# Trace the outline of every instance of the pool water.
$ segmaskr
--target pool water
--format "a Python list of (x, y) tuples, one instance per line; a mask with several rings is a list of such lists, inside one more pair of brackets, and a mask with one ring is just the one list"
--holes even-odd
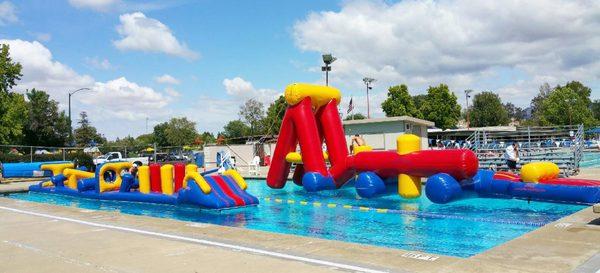
[(261, 202), (258, 206), (218, 211), (203, 210), (191, 207), (126, 202), (93, 200), (57, 195), (37, 193), (12, 194), (10, 198), (97, 210), (118, 211), (122, 213), (176, 219), (180, 220), (246, 228), (250, 229), (344, 241), (365, 244), (463, 257), (474, 255), (531, 231), (543, 225), (584, 208), (584, 206), (536, 202), (512, 199), (496, 199), (470, 198), (443, 205), (431, 203), (425, 196), (412, 200), (405, 200), (395, 194), (368, 200), (359, 198), (352, 186), (338, 190), (315, 193), (308, 193), (290, 182), (281, 191), (268, 188), (264, 180), (248, 180), (249, 192), (257, 196)]
[(600, 166), (600, 152), (585, 152), (580, 163), (580, 167), (583, 168), (599, 168)]

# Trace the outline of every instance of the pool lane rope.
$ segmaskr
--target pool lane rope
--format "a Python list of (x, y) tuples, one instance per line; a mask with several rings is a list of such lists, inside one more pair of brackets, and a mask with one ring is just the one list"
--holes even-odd
[[(311, 206), (324, 208), (337, 209), (341, 208), (351, 210), (365, 212), (372, 212), (390, 214), (406, 215), (420, 218), (435, 219), (452, 219), (469, 221), (516, 225), (539, 227), (544, 226), (547, 222), (521, 221), (499, 219), (476, 217), (468, 217), (457, 215), (442, 214), (436, 213), (416, 211), (384, 208), (377, 208), (362, 206), (356, 206), (344, 204), (315, 202), (303, 200), (286, 199), (270, 197), (263, 197), (262, 199), (267, 202), (272, 202), (291, 205)], [(549, 222), (555, 221), (551, 219)]]
[(358, 272), (373, 273), (385, 273), (389, 271), (378, 270), (370, 268), (347, 264), (312, 258), (261, 249), (225, 243), (203, 239), (194, 238), (171, 234), (157, 232), (139, 229), (92, 222), (71, 218), (29, 211), (2, 206), (0, 206), (0, 209), (13, 212), (69, 222), (85, 225), (109, 229), (140, 234), (188, 242), (217, 247), (257, 254), (284, 259), (297, 261), (347, 270)]

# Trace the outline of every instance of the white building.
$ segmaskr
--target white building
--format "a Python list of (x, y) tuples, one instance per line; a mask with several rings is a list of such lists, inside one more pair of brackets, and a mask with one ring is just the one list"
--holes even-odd
[(343, 121), (344, 130), (346, 135), (347, 143), (350, 144), (350, 138), (357, 134), (363, 138), (369, 146), (376, 150), (396, 150), (396, 138), (400, 135), (407, 133), (411, 133), (420, 137), (422, 149), (427, 149), (428, 145), (428, 141), (427, 128), (435, 126), (433, 122), (407, 116), (401, 116), (399, 117), (392, 117)]

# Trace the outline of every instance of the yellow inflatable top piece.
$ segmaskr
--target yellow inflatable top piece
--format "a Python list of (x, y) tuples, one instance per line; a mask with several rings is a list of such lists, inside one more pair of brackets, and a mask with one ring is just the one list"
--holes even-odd
[(333, 99), (335, 99), (337, 104), (339, 104), (341, 100), (341, 92), (337, 89), (332, 87), (326, 86), (316, 85), (304, 83), (294, 83), (287, 86), (285, 90), (284, 96), (286, 101), (289, 105), (295, 105), (300, 102), (306, 97), (310, 97), (313, 107), (317, 108), (322, 106), (326, 104)]
[(521, 169), (521, 179), (525, 182), (530, 182), (537, 183), (543, 180), (557, 178), (560, 172), (559, 167), (555, 164), (551, 162), (534, 162), (523, 165)]
[(74, 164), (72, 163), (61, 163), (57, 164), (44, 164), (40, 166), (40, 169), (43, 170), (47, 170), (51, 171), (53, 176), (62, 173), (64, 169), (70, 168), (74, 168)]
[(371, 146), (367, 145), (362, 145), (364, 146), (359, 146), (353, 147), (353, 154), (355, 155), (361, 152), (366, 152), (371, 151), (373, 150)]
[[(292, 163), (299, 164), (303, 164), (302, 157), (302, 156), (300, 153), (296, 152), (291, 152), (287, 154), (285, 158), (287, 162)], [(323, 152), (323, 156), (326, 161), (330, 160), (327, 152)]]
[(421, 141), (419, 137), (413, 134), (403, 134), (397, 137), (397, 152), (402, 155), (418, 151), (422, 148), (420, 148)]

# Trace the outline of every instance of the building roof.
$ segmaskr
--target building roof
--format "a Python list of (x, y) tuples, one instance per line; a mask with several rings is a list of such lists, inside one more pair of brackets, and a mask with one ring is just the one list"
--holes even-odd
[(405, 122), (409, 122), (415, 124), (431, 127), (432, 126), (434, 126), (434, 122), (429, 121), (408, 116), (401, 116), (397, 117), (374, 118), (370, 119), (352, 120), (347, 120), (343, 121), (343, 125), (367, 124), (377, 123), (398, 122), (398, 121)]

